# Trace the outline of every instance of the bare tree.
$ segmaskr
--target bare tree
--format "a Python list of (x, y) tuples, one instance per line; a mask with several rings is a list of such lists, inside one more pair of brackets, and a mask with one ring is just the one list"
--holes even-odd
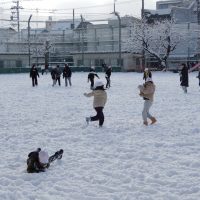
[(144, 20), (133, 26), (130, 26), (130, 37), (125, 41), (124, 42), (123, 49), (130, 52), (140, 52), (144, 49), (145, 53), (151, 54), (150, 55), (157, 59), (159, 65), (165, 69), (167, 68), (167, 60), (169, 57), (170, 53), (174, 51), (179, 43), (181, 38), (181, 34), (176, 30), (178, 29), (173, 29), (173, 22), (168, 20), (162, 21), (158, 21), (152, 24), (149, 24)]

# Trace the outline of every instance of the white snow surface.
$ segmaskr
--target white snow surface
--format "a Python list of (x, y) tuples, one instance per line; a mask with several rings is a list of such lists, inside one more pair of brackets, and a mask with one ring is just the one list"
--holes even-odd
[[(108, 101), (104, 109), (105, 121), (103, 128), (98, 128), (98, 122), (92, 122), (87, 126), (84, 117), (96, 114), (92, 107), (93, 98), (84, 97), (83, 92), (89, 92), (89, 83), (87, 83), (87, 73), (79, 73), (73, 73), (72, 80), (73, 87), (67, 89), (62, 78), (62, 86), (51, 87), (52, 81), (50, 75), (40, 75), (39, 86), (33, 88), (28, 74), (12, 74), (0, 75), (0, 135), (0, 149), (1, 153), (0, 172), (0, 199), (5, 200), (138, 200), (198, 200), (200, 195), (200, 93), (196, 71), (190, 74), (190, 86), (186, 95), (182, 92), (179, 81), (179, 75), (171, 72), (153, 72), (153, 79), (156, 85), (155, 100), (150, 112), (159, 120), (156, 124), (147, 127), (143, 126), (141, 114), (143, 106), (143, 100), (139, 95), (137, 86), (143, 82), (141, 73), (113, 73), (111, 77), (112, 86), (108, 91)], [(48, 170), (44, 173), (28, 174), (26, 170), (26, 161), (28, 153), (39, 147), (49, 152), (49, 156), (62, 147), (64, 150), (63, 159), (53, 162)], [(104, 80), (104, 73), (99, 73), (100, 77)]]

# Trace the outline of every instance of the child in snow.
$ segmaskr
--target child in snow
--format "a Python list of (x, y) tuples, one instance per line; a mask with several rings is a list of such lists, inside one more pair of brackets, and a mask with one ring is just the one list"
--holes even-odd
[(39, 77), (39, 74), (37, 68), (36, 69), (35, 64), (33, 64), (31, 69), (30, 72), (30, 78), (32, 78), (32, 85), (33, 87), (38, 85), (38, 82), (37, 77)]
[(88, 75), (88, 83), (90, 81), (91, 82), (90, 89), (93, 89), (94, 84), (94, 80), (95, 76), (99, 79), (99, 77), (95, 71), (95, 69), (96, 68), (92, 67), (91, 66), (90, 71)]
[(105, 73), (105, 77), (107, 82), (106, 84), (106, 88), (112, 87), (111, 86), (111, 82), (110, 80), (112, 69), (111, 65), (110, 67), (109, 65), (106, 69)]
[(143, 85), (139, 85), (138, 88), (140, 90), (140, 94), (139, 94), (142, 98), (143, 96), (144, 102), (144, 106), (142, 114), (143, 120), (143, 124), (147, 126), (148, 124), (147, 118), (149, 118), (151, 120), (151, 124), (153, 124), (157, 121), (155, 117), (152, 116), (149, 112), (151, 105), (152, 107), (153, 102), (153, 98), (155, 90), (155, 86), (151, 78), (148, 77), (146, 80), (146, 81)]
[(180, 74), (180, 83), (181, 81), (180, 85), (181, 85), (184, 92), (185, 93), (187, 93), (187, 87), (189, 87), (188, 74), (188, 68), (185, 63), (183, 63), (181, 64), (182, 68)]
[(35, 151), (31, 152), (28, 154), (27, 165), (27, 172), (30, 173), (35, 173), (44, 172), (50, 165), (50, 163), (57, 159), (61, 159), (62, 158), (63, 150), (61, 149), (58, 151), (53, 155), (49, 157), (47, 152), (43, 151), (39, 148)]
[(198, 68), (199, 72), (198, 70), (198, 76), (197, 77), (199, 80), (199, 87), (200, 85), (200, 67)]
[(86, 117), (86, 122), (89, 123), (89, 121), (95, 121), (99, 120), (99, 125), (101, 128), (104, 122), (104, 117), (103, 110), (107, 100), (107, 94), (104, 88), (104, 85), (102, 81), (99, 80), (95, 82), (94, 86), (94, 90), (92, 92), (88, 93), (84, 93), (84, 96), (89, 97), (94, 96), (93, 105), (93, 106), (97, 113), (96, 116), (90, 117)]
[(147, 77), (152, 78), (152, 74), (150, 70), (147, 68), (145, 68), (143, 75), (143, 81), (144, 79), (146, 83), (146, 79), (149, 78)]
[(71, 80), (72, 72), (68, 64), (65, 64), (65, 66), (63, 70), (63, 78), (65, 78), (65, 85), (67, 88), (68, 85), (68, 81), (70, 86), (73, 84), (71, 84)]

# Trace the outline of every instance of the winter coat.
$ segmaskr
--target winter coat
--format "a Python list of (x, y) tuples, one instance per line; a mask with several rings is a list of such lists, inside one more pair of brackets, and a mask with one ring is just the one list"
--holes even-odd
[(200, 72), (199, 70), (197, 78), (200, 79)]
[(83, 94), (87, 97), (89, 97), (94, 96), (93, 105), (94, 108), (99, 107), (104, 107), (107, 101), (107, 94), (105, 90), (93, 90), (93, 91), (89, 93), (87, 93)]
[(140, 96), (142, 96), (145, 100), (149, 100), (153, 101), (154, 97), (155, 90), (155, 86), (153, 82), (149, 81), (143, 84), (144, 85), (139, 85), (138, 87), (140, 90)]
[(105, 76), (108, 78), (110, 78), (112, 70), (111, 68), (108, 68), (105, 73)]
[(96, 72), (91, 71), (88, 75), (88, 80), (93, 80), (95, 76), (98, 78), (99, 78), (99, 77)]
[(148, 77), (151, 78), (152, 78), (152, 74), (151, 71), (147, 70), (149, 71), (144, 71), (143, 78), (143, 80), (147, 81), (146, 80)]
[(52, 69), (51, 74), (52, 79), (55, 80), (56, 78), (56, 69)]
[(37, 172), (36, 173), (45, 171), (45, 169), (49, 167), (49, 164), (44, 165), (40, 163), (39, 158), (39, 153), (38, 151), (34, 151), (34, 152), (29, 153), (27, 161), (27, 172), (29, 173), (33, 173)]
[(72, 73), (70, 67), (64, 67), (63, 72), (63, 78), (66, 77), (71, 77)]
[(39, 78), (39, 74), (37, 68), (31, 68), (30, 73), (30, 77), (32, 78), (36, 78), (38, 76)]
[(181, 81), (180, 85), (182, 86), (189, 87), (188, 78), (188, 69), (185, 65), (185, 67), (183, 67), (180, 73), (180, 83)]
[(62, 73), (61, 69), (57, 67), (55, 70), (56, 74), (55, 73), (56, 78), (60, 78), (60, 77)]

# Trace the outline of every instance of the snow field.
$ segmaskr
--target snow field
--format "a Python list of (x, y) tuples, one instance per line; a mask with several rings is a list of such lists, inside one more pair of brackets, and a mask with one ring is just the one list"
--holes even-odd
[[(153, 72), (153, 79), (156, 85), (155, 100), (150, 112), (157, 118), (158, 124), (146, 127), (142, 126), (142, 115), (143, 101), (139, 94), (137, 86), (143, 82), (141, 73), (113, 73), (111, 77), (111, 87), (108, 91), (108, 101), (104, 109), (105, 121), (103, 128), (99, 128), (97, 122), (93, 122), (86, 126), (85, 117), (95, 114), (92, 105), (93, 99), (84, 97), (83, 93), (89, 91), (89, 83), (87, 83), (87, 73), (73, 73), (72, 80), (73, 87), (67, 89), (62, 78), (62, 86), (51, 87), (52, 81), (50, 75), (40, 75), (38, 87), (33, 88), (28, 74), (18, 74), (0, 75), (0, 105), (1, 109), (0, 116), (0, 149), (1, 153), (0, 172), (1, 179), (0, 184), (0, 199), (11, 200), (56, 200), (136, 200), (198, 200), (200, 195), (200, 133), (199, 118), (200, 105), (199, 100), (200, 92), (195, 72), (190, 74), (188, 94), (184, 94), (179, 85), (179, 75), (173, 73)], [(45, 173), (33, 174), (26, 174), (26, 159), (29, 152), (35, 150), (38, 146), (48, 151), (50, 155), (62, 147), (65, 151), (62, 160), (55, 161)], [(99, 73), (100, 77), (104, 80), (104, 73)]]

